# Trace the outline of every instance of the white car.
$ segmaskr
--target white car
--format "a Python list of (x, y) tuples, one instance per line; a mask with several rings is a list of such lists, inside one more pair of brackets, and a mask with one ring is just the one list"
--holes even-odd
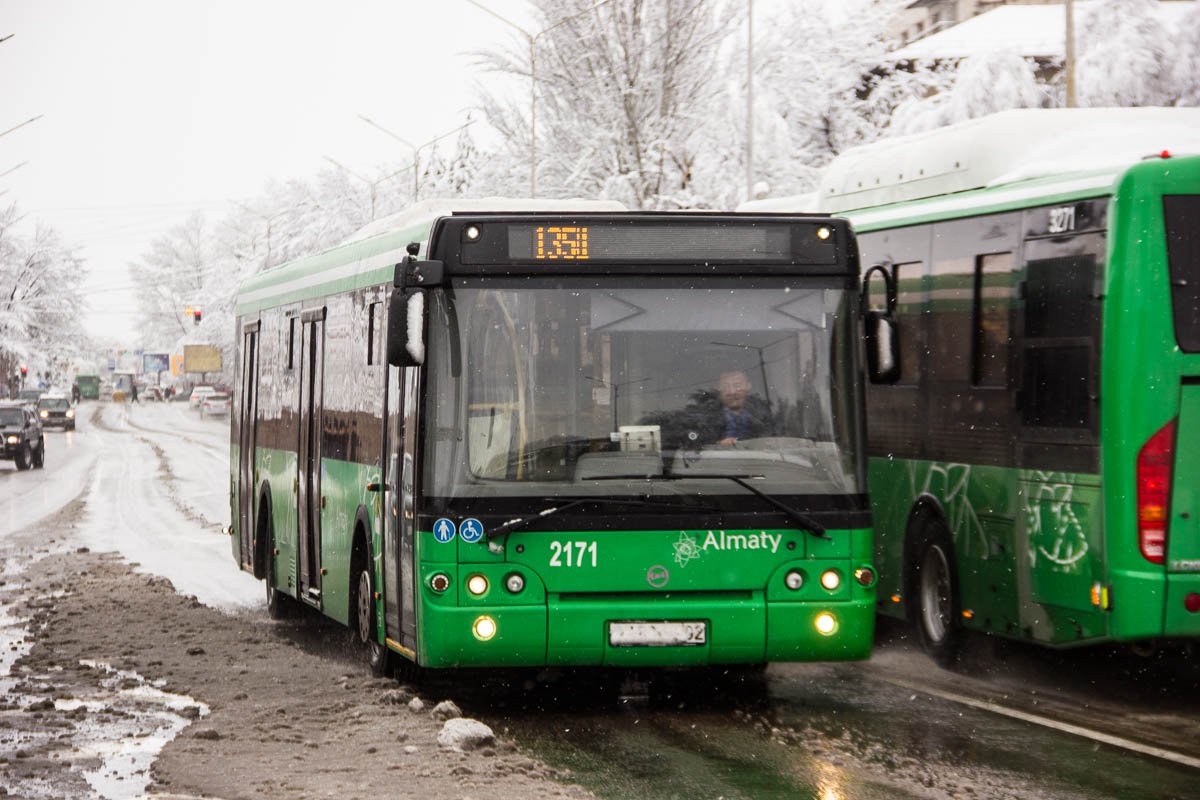
[(231, 410), (232, 401), (230, 395), (222, 393), (212, 393), (203, 398), (200, 402), (199, 409), (201, 417), (212, 415), (228, 415)]
[(199, 409), (203, 399), (216, 393), (216, 389), (212, 386), (206, 385), (198, 385), (193, 388), (189, 398), (189, 406), (193, 409)]

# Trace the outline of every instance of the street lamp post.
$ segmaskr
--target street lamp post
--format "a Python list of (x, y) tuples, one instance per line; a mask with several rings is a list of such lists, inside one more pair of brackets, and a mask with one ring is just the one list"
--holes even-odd
[(404, 138), (360, 113), (358, 117), (368, 124), (400, 142), (412, 150), (413, 160), (412, 164), (414, 185), (413, 190), (413, 201), (416, 202), (419, 198), (419, 153), (423, 149), (470, 126), (474, 121), (470, 121), (451, 130), (434, 137), (419, 145), (414, 145)]
[(271, 266), (271, 241), (273, 221), (289, 212), (292, 209), (284, 209), (271, 215), (265, 215), (258, 211), (244, 204), (237, 201), (231, 200), (230, 202), (266, 222), (266, 254), (263, 268)]
[(537, 165), (536, 152), (536, 42), (545, 34), (576, 18), (592, 11), (606, 4), (612, 0), (601, 0), (587, 9), (566, 17), (532, 34), (523, 27), (474, 0), (466, 1), (511, 27), (527, 38), (529, 46), (530, 72), (531, 79), (530, 89), (530, 198), (536, 198), (536, 169)]
[(407, 170), (408, 166), (373, 181), (337, 161), (331, 157), (327, 155), (323, 158), (348, 174), (359, 179), (368, 185), (370, 194), (370, 221), (374, 221), (376, 212), (377, 186), (386, 181)]
[(41, 119), (45, 114), (40, 114), (1, 132), (0, 133), (0, 137), (4, 136)]

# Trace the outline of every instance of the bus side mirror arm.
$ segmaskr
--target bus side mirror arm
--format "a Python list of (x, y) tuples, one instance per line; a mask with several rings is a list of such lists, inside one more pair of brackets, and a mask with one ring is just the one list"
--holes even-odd
[(424, 341), (426, 298), (427, 290), (442, 285), (444, 278), (444, 264), (440, 261), (418, 261), (412, 255), (396, 265), (393, 280), (393, 289), (389, 303), (387, 338), (387, 361), (392, 367), (420, 367), (425, 361), (425, 345)]
[[(864, 324), (864, 331), (869, 381), (878, 384), (893, 384), (900, 378), (899, 326), (895, 316), (897, 304), (897, 289), (894, 277), (884, 265), (874, 265), (864, 274), (860, 299)], [(870, 310), (868, 304), (870, 281), (877, 272), (885, 283), (886, 307), (884, 311)]]

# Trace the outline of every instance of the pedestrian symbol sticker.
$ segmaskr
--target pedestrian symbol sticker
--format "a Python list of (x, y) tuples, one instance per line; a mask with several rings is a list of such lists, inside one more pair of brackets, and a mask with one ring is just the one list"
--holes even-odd
[(459, 525), (462, 541), (470, 543), (478, 542), (482, 538), (484, 530), (480, 521), (474, 518), (468, 518)]
[(446, 518), (440, 518), (435, 523), (433, 527), (434, 535), (438, 542), (443, 543), (447, 543), (454, 539), (456, 532), (456, 527), (454, 522)]

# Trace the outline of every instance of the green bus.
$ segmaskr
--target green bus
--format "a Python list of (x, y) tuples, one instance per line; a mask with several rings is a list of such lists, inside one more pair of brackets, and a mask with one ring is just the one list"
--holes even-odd
[(857, 249), (847, 222), (826, 217), (627, 213), (612, 203), (427, 201), (381, 223), (346, 244), (253, 276), (237, 296), (238, 345), (231, 446), (232, 549), (240, 567), (265, 580), (272, 616), (302, 604), (349, 626), (373, 670), (483, 666), (602, 665), (638, 667), (866, 658), (874, 635), (875, 581), (864, 447)]
[(82, 374), (78, 374), (75, 379), (75, 384), (79, 390), (79, 395), (81, 399), (99, 399), (100, 391), (100, 379), (98, 375)]
[(856, 229), (863, 265), (882, 265), (892, 283), (871, 302), (895, 310), (900, 339), (899, 380), (867, 391), (869, 475), (875, 525), (880, 611), (911, 620), (926, 651), (943, 662), (953, 661), (965, 631), (978, 631), (1061, 647), (1116, 640), (1142, 646), (1200, 636), (1200, 448), (1200, 278), (1200, 156), (1200, 127), (1198, 109), (1050, 109), (1008, 111), (936, 131), (862, 147), (837, 158), (823, 177), (815, 208), (848, 216)]

